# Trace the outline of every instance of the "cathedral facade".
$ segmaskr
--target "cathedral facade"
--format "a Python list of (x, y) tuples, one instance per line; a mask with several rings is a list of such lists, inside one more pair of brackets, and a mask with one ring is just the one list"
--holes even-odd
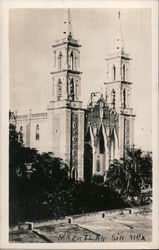
[(122, 37), (117, 38), (117, 44), (116, 53), (109, 55), (106, 59), (107, 74), (102, 93), (97, 92), (91, 93), (88, 107), (84, 109), (81, 99), (81, 83), (80, 60), (80, 50), (81, 46), (78, 41), (73, 37), (72, 33), (70, 11), (65, 9), (64, 16), (63, 32), (60, 39), (55, 41), (52, 46), (54, 67), (51, 73), (52, 81), (52, 92), (49, 104), (45, 113), (34, 113), (30, 111), (28, 115), (16, 115), (16, 128), (23, 136), (23, 141), (25, 146), (35, 148), (40, 152), (52, 152), (56, 156), (62, 158), (65, 163), (70, 167), (70, 176), (78, 180), (88, 179), (95, 175), (100, 175), (104, 176), (112, 160), (125, 157), (126, 149), (134, 144), (134, 122), (135, 116), (133, 112), (131, 101), (131, 84), (129, 75), (131, 59), (127, 53), (125, 53), (122, 43)]

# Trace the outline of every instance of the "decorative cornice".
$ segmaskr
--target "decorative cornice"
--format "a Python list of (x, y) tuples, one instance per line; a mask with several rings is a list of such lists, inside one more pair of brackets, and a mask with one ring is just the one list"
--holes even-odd
[(104, 83), (104, 84), (108, 84), (119, 83), (126, 84), (130, 85), (134, 83), (126, 81), (120, 80), (119, 81), (105, 82)]
[(78, 74), (82, 74), (82, 72), (68, 69), (63, 69), (63, 70), (52, 72), (49, 73), (53, 75), (54, 74), (59, 74), (67, 72), (66, 73), (76, 74), (80, 75)]

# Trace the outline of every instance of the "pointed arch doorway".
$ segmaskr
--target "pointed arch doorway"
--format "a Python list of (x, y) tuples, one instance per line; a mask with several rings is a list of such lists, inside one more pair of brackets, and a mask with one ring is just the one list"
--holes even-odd
[(86, 143), (84, 147), (84, 180), (88, 182), (90, 182), (93, 174), (93, 151), (91, 145), (88, 143)]

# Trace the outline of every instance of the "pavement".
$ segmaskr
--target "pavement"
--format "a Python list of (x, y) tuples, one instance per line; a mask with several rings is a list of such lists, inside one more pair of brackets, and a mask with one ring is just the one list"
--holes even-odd
[(144, 242), (142, 241), (150, 242), (152, 239), (152, 211), (150, 206), (148, 207), (142, 207), (135, 209), (130, 209), (100, 212), (73, 216), (69, 218), (67, 217), (56, 221), (54, 220), (47, 221), (34, 223), (34, 227), (33, 231), (23, 230), (14, 230), (10, 232), (10, 242), (40, 242), (38, 243), (46, 242), (109, 242)]

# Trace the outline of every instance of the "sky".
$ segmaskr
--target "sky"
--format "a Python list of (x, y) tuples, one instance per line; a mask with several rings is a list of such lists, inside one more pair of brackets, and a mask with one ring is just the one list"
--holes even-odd
[[(51, 97), (52, 82), (50, 73), (53, 68), (53, 51), (51, 46), (54, 40), (62, 37), (63, 9), (11, 9), (9, 17), (9, 41), (10, 95), (10, 106), (11, 110), (16, 110), (20, 113), (27, 113), (31, 107), (32, 112), (38, 112), (45, 111)], [(130, 81), (133, 82), (132, 89), (132, 106), (136, 115), (135, 124), (135, 145), (145, 150), (152, 150), (152, 56), (151, 9), (121, 9), (121, 21), (125, 52), (129, 53), (133, 59), (131, 63), (131, 77)], [(71, 14), (73, 33), (74, 38), (79, 40), (79, 42), (82, 46), (81, 49), (80, 68), (82, 72), (81, 81), (81, 96), (84, 106), (86, 106), (91, 92), (97, 91), (101, 90), (106, 79), (106, 63), (105, 59), (109, 53), (114, 52), (115, 40), (117, 35), (118, 19), (117, 17), (119, 9), (110, 9), (104, 8), (102, 9), (71, 9)]]

